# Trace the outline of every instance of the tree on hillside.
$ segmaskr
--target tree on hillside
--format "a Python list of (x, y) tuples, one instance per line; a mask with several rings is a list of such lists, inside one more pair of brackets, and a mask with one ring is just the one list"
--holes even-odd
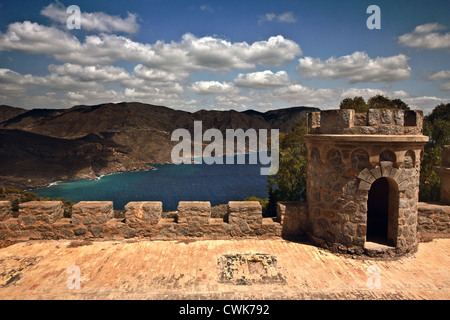
[(303, 120), (296, 123), (290, 133), (284, 134), (280, 133), (279, 144), (280, 160), (278, 172), (274, 175), (268, 176), (268, 183), (269, 201), (267, 209), (270, 216), (276, 215), (276, 202), (282, 201), (300, 200), (304, 194), (306, 186), (306, 170), (307, 152), (306, 145), (302, 137), (307, 133), (307, 129)]
[(395, 109), (406, 110), (410, 110), (407, 104), (400, 99), (394, 99), (392, 100), (382, 95), (375, 95), (366, 102), (363, 98), (359, 96), (352, 98), (346, 98), (341, 101), (340, 105), (340, 109), (353, 109), (359, 113), (367, 112), (368, 109), (386, 108)]
[(358, 113), (362, 113), (367, 111), (368, 107), (365, 101), (361, 96), (356, 96), (358, 97), (350, 98), (346, 98), (341, 101), (340, 105), (340, 109), (353, 109)]
[(442, 146), (450, 144), (450, 104), (441, 104), (436, 106), (430, 114), (424, 117), (423, 133), (431, 138), (426, 145), (425, 144), (421, 166), (419, 193), (419, 197), (420, 201), (440, 201), (440, 182), (439, 178), (433, 169), (434, 166), (438, 166), (441, 164), (442, 154)]

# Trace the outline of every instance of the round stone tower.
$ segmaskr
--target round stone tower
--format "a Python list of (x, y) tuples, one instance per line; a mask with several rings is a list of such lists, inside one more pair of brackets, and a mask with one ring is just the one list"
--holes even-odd
[(307, 196), (309, 216), (309, 236), (317, 245), (328, 248), (333, 251), (356, 253), (371, 252), (381, 252), (396, 256), (417, 250), (417, 210), (421, 153), (428, 137), (422, 135), (423, 115), (421, 111), (409, 111), (386, 109), (371, 109), (366, 113), (357, 113), (352, 109), (315, 112), (308, 114), (308, 133), (305, 137), (308, 151)]

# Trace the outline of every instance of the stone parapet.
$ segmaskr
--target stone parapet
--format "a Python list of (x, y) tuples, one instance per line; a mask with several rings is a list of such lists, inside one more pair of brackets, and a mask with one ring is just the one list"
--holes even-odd
[(427, 240), (435, 238), (446, 238), (450, 237), (450, 205), (445, 205), (438, 203), (432, 203), (418, 202), (418, 233), (421, 240)]
[(328, 110), (309, 113), (307, 118), (308, 124), (308, 134), (364, 134), (369, 135), (373, 134), (390, 135), (421, 135), (423, 124), (423, 113), (419, 110), (413, 110), (377, 109), (370, 109), (365, 113), (357, 113), (352, 109), (339, 109), (335, 110)]
[(261, 205), (257, 202), (229, 202), (228, 207), (228, 215), (224, 218), (211, 218), (211, 206), (209, 202), (189, 201), (180, 202), (174, 218), (162, 218), (162, 202), (130, 202), (125, 207), (125, 215), (120, 218), (115, 216), (112, 201), (83, 201), (73, 205), (71, 218), (63, 218), (63, 203), (58, 201), (44, 202), (35, 201), (21, 204), (18, 218), (8, 218), (12, 208), (10, 202), (0, 203), (0, 207), (4, 215), (4, 220), (0, 222), (0, 240), (61, 239), (95, 239), (114, 240), (140, 238), (155, 240), (170, 240), (195, 238), (206, 239), (257, 238), (267, 238), (280, 237), (282, 226), (271, 218), (263, 218)]
[(442, 155), (442, 161), (441, 166), (437, 166), (433, 168), (439, 177), (441, 182), (441, 186), (440, 201), (445, 204), (450, 205), (450, 145), (443, 146)]
[(305, 201), (283, 201), (277, 203), (277, 220), (283, 225), (282, 234), (284, 238), (291, 239), (302, 238), (307, 234), (309, 226), (308, 203)]

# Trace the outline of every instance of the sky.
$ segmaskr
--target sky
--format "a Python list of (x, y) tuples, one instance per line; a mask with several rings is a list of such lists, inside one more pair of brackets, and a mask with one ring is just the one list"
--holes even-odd
[[(409, 1), (399, 0), (312, 1), (290, 0), (269, 1), (238, 0), (138, 0), (118, 1), (52, 0), (0, 1), (0, 103), (28, 109), (39, 108), (63, 109), (78, 105), (92, 105), (109, 102), (138, 101), (193, 112), (200, 110), (249, 110), (265, 111), (295, 106), (307, 106), (335, 110), (344, 98), (361, 96), (366, 100), (377, 94), (402, 99), (413, 109), (422, 109), (426, 115), (439, 103), (450, 103), (450, 0)], [(371, 4), (377, 6), (377, 10), (370, 9)]]

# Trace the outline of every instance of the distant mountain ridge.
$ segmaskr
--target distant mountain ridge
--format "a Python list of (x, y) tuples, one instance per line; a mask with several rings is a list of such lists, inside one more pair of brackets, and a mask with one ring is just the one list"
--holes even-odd
[(318, 108), (297, 107), (261, 112), (250, 110), (239, 112), (232, 110), (226, 111), (202, 110), (192, 113), (165, 107), (135, 102), (109, 103), (91, 106), (75, 106), (69, 109), (38, 109), (28, 110), (0, 105), (0, 185), (28, 188), (42, 186), (55, 181), (86, 178), (95, 178), (102, 174), (151, 168), (147, 163), (170, 163), (170, 153), (176, 142), (171, 142), (171, 134), (175, 129), (184, 128), (193, 132), (194, 121), (202, 121), (203, 129), (216, 128), (223, 132), (227, 129), (278, 129), (282, 132), (288, 132), (298, 120), (306, 117), (307, 112), (318, 111)]

